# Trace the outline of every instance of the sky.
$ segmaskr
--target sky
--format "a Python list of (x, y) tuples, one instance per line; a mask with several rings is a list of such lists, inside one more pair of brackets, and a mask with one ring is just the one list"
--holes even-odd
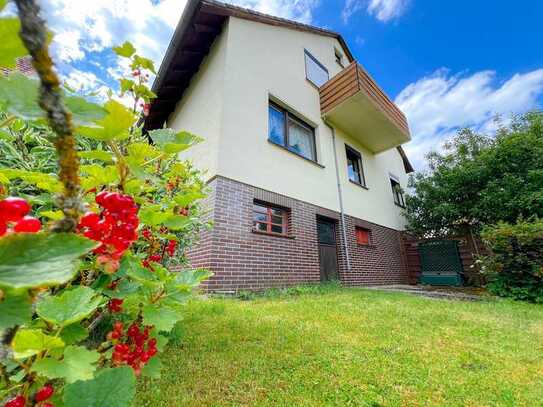
[[(514, 2), (502, 0), (239, 0), (228, 0), (233, 4), (337, 31), (343, 35), (356, 58), (407, 116), (413, 140), (404, 147), (416, 169), (425, 169), (424, 154), (433, 149), (437, 149), (461, 127), (469, 126), (483, 132), (493, 132), (497, 126), (494, 118), (498, 115), (504, 123), (513, 115), (543, 106), (543, 23), (543, 0), (518, 0)], [(39, 0), (50, 28), (55, 34), (52, 46), (54, 57), (60, 72), (70, 85), (85, 92), (95, 91), (105, 95), (105, 89), (115, 85), (115, 77), (126, 67), (120, 66), (110, 48), (127, 40), (133, 42), (140, 54), (153, 59), (158, 67), (187, 0)]]

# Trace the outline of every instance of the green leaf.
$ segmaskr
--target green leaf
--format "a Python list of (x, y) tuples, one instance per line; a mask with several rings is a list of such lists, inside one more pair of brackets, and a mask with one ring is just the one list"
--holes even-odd
[(4, 9), (7, 3), (7, 0), (0, 0), (0, 11)]
[(214, 274), (206, 269), (196, 269), (194, 270), (188, 270), (176, 273), (175, 282), (178, 285), (183, 285), (191, 287), (197, 287), (200, 283), (209, 278)]
[(150, 131), (149, 135), (155, 144), (165, 152), (169, 154), (175, 154), (183, 151), (202, 140), (201, 138), (190, 133), (186, 132), (176, 132), (175, 130), (167, 128), (168, 129), (159, 129)]
[(107, 151), (99, 150), (91, 150), (89, 151), (82, 151), (78, 152), (79, 156), (84, 159), (95, 160), (101, 161), (109, 163), (114, 162), (114, 158), (113, 154)]
[(68, 383), (73, 383), (79, 380), (88, 380), (93, 378), (96, 368), (96, 364), (100, 357), (99, 353), (95, 351), (91, 351), (81, 346), (67, 346), (64, 351), (64, 356), (61, 361), (51, 358), (42, 359), (33, 364), (33, 370), (49, 379), (63, 379)]
[(111, 100), (104, 105), (108, 113), (103, 119), (95, 121), (97, 126), (93, 127), (82, 127), (78, 129), (79, 133), (84, 136), (95, 140), (102, 141), (123, 140), (129, 137), (129, 128), (135, 123), (135, 117), (133, 113), (119, 102)]
[(52, 220), (58, 220), (63, 219), (64, 215), (62, 211), (58, 210), (56, 211), (41, 211), (39, 214), (40, 217), (45, 217)]
[(107, 111), (99, 105), (92, 103), (81, 97), (75, 96), (69, 96), (64, 98), (66, 105), (72, 114), (73, 120), (76, 125), (87, 125), (92, 123), (105, 117)]
[(146, 69), (150, 71), (155, 74), (157, 74), (156, 73), (153, 62), (150, 59), (138, 56), (139, 55), (134, 55), (133, 62), (131, 65), (132, 70), (133, 69), (137, 69), (139, 68)]
[(169, 307), (152, 304), (148, 304), (143, 307), (143, 317), (145, 325), (154, 325), (157, 331), (169, 331), (173, 328), (176, 323), (182, 319), (182, 317), (179, 311), (175, 309)]
[(78, 323), (73, 323), (75, 324), (69, 325), (62, 329), (60, 336), (64, 343), (68, 345), (78, 343), (84, 340), (88, 337), (88, 331), (82, 326)]
[(199, 191), (192, 191), (194, 192), (179, 193), (174, 196), (173, 199), (175, 203), (182, 207), (186, 207), (191, 205), (197, 200), (205, 198), (206, 196), (205, 194)]
[(52, 234), (39, 233), (35, 234), (20, 233), (8, 235), (0, 239), (0, 286), (4, 286), (16, 288), (28, 288), (46, 285), (57, 285), (62, 284), (72, 279), (77, 270), (78, 258), (98, 246), (97, 242), (75, 234), (60, 233)]
[(120, 89), (123, 94), (131, 90), (135, 86), (135, 82), (131, 80), (123, 78), (121, 79), (120, 80)]
[(0, 303), (0, 332), (5, 329), (18, 325), (28, 324), (31, 320), (32, 314), (32, 303), (26, 292), (7, 291), (4, 295), (6, 297)]
[(126, 41), (120, 46), (113, 47), (113, 51), (118, 55), (122, 57), (129, 58), (133, 55), (136, 51), (135, 47), (128, 41)]
[(163, 223), (172, 216), (172, 212), (162, 212), (160, 205), (149, 205), (151, 206), (142, 207), (139, 212), (140, 221), (145, 224), (151, 226), (156, 226)]
[(21, 359), (29, 357), (39, 353), (45, 350), (49, 350), (64, 347), (64, 342), (60, 338), (44, 334), (40, 329), (19, 329), (16, 334), (11, 344), (14, 354), (15, 359)]
[(161, 376), (162, 364), (160, 358), (157, 356), (153, 356), (144, 367), (141, 372), (143, 376), (150, 377), (150, 378), (159, 379)]
[(119, 272), (126, 272), (127, 276), (133, 280), (138, 282), (145, 286), (152, 287), (157, 287), (163, 285), (156, 274), (143, 267), (138, 259), (134, 257), (130, 257), (126, 257), (126, 262), (122, 262)]
[(8, 168), (0, 168), (0, 173), (6, 177), (10, 180), (15, 179), (20, 179), (25, 182), (35, 186), (48, 192), (58, 192), (62, 191), (62, 184), (55, 175), (47, 174), (42, 173)]
[(183, 229), (186, 225), (190, 223), (190, 218), (189, 218), (185, 216), (177, 215), (171, 215), (167, 220), (163, 222), (164, 226), (174, 231), (177, 231)]
[(80, 321), (90, 315), (100, 304), (102, 299), (93, 289), (83, 286), (79, 286), (76, 288), (65, 291), (60, 295), (46, 297), (39, 302), (36, 307), (37, 314), (46, 321), (57, 325), (63, 327), (74, 323)]
[(124, 366), (119, 368), (109, 369), (102, 370), (94, 379), (85, 381), (79, 381), (66, 386), (64, 392), (64, 399), (65, 407), (124, 407), (131, 406), (135, 394), (136, 386), (136, 379), (133, 370), (129, 367)]
[(18, 72), (14, 72), (5, 77), (0, 76), (0, 101), (6, 105), (7, 112), (20, 118), (27, 120), (35, 120), (44, 116), (43, 112), (38, 104), (38, 99), (39, 81), (30, 78)]
[[(16, 59), (28, 54), (28, 52), (24, 46), (18, 35), (20, 28), (20, 22), (18, 18), (2, 18), (0, 21), (0, 38), (2, 39), (0, 42), (0, 66), (4, 66), (10, 68), (14, 68), (16, 65)], [(0, 5), (0, 11), (5, 5), (7, 0), (1, 0)]]

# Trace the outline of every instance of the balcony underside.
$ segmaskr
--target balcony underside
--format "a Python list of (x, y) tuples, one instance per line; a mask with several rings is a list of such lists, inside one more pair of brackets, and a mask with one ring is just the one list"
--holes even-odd
[(380, 89), (364, 70), (356, 62), (352, 64), (325, 84), (320, 88), (321, 112), (328, 122), (354, 138), (371, 151), (377, 153), (396, 147), (410, 140), (409, 130), (405, 116), (396, 106)]

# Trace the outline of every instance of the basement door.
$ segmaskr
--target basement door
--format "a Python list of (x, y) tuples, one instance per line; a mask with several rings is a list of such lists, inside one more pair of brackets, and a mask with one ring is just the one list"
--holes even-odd
[(317, 228), (319, 251), (320, 271), (321, 281), (333, 281), (338, 280), (337, 245), (336, 244), (336, 223), (322, 218), (317, 218)]

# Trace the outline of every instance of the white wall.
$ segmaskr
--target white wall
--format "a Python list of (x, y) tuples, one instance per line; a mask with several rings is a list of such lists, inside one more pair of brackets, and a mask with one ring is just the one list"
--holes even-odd
[[(338, 41), (333, 38), (281, 27), (272, 26), (236, 18), (230, 18), (227, 27), (215, 45), (172, 117), (171, 127), (193, 131), (207, 139), (202, 149), (189, 151), (185, 156), (193, 159), (196, 165), (209, 169), (209, 177), (217, 174), (339, 212), (339, 206), (331, 131), (321, 119), (318, 89), (305, 79), (304, 49), (306, 49), (328, 69), (331, 78), (343, 69), (336, 63), (334, 49), (342, 49)], [(385, 226), (401, 230), (404, 223), (398, 207), (394, 203), (388, 173), (392, 173), (401, 179), (401, 186), (406, 186), (406, 177), (401, 157), (395, 149), (376, 156), (338, 130), (336, 136), (336, 145), (346, 213)], [(275, 97), (316, 128), (317, 155), (320, 166), (303, 159), (268, 142), (268, 102), (270, 97)], [(348, 181), (345, 148), (346, 142), (362, 153), (368, 191)]]
[(219, 143), (222, 125), (222, 111), (224, 102), (226, 47), (228, 36), (228, 27), (212, 46), (208, 55), (204, 60), (199, 70), (193, 78), (181, 101), (177, 104), (176, 108), (168, 120), (168, 126), (174, 129), (187, 131), (204, 138), (204, 142), (193, 147), (180, 155), (181, 159), (189, 159), (197, 168), (208, 171), (204, 178), (208, 179), (217, 174), (218, 168)]

